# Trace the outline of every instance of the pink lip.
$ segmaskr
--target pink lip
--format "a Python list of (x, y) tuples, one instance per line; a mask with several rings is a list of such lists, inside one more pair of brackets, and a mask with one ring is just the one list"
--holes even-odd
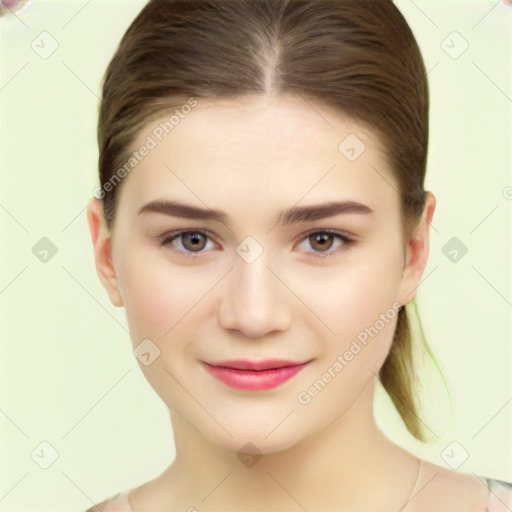
[(237, 360), (235, 361), (227, 361), (214, 364), (205, 363), (206, 369), (217, 379), (231, 387), (243, 390), (263, 390), (275, 388), (290, 379), (310, 362), (300, 363), (281, 360), (269, 360), (257, 362)]

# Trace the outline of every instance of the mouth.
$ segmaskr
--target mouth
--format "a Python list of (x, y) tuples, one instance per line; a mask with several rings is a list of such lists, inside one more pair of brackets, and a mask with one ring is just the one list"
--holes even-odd
[(255, 391), (270, 389), (277, 387), (290, 379), (302, 370), (310, 361), (302, 362), (298, 362), (283, 360), (267, 360), (261, 361), (234, 360), (215, 363), (208, 363), (204, 362), (207, 371), (214, 377), (225, 384), (235, 389)]

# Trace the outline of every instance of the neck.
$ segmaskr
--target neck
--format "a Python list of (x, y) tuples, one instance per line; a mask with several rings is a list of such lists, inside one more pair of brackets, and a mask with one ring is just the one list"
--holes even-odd
[(200, 510), (288, 510), (297, 508), (298, 504), (308, 510), (320, 508), (353, 511), (372, 507), (386, 509), (382, 504), (387, 504), (390, 510), (398, 510), (407, 498), (415, 476), (417, 459), (387, 439), (376, 425), (373, 413), (375, 382), (373, 377), (349, 410), (323, 429), (310, 435), (290, 448), (260, 456), (242, 455), (210, 441), (183, 417), (172, 410), (171, 417), (176, 449), (176, 459), (159, 478), (161, 502), (178, 504), (187, 507), (196, 506)]

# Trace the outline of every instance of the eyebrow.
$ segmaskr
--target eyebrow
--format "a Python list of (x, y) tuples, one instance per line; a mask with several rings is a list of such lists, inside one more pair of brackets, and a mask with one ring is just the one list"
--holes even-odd
[[(274, 224), (286, 225), (295, 223), (313, 221), (342, 214), (372, 214), (373, 210), (368, 206), (358, 202), (345, 200), (346, 201), (335, 201), (309, 206), (295, 206), (285, 211), (281, 211)], [(138, 210), (138, 215), (146, 212), (158, 213), (183, 218), (210, 221), (217, 221), (227, 225), (229, 224), (229, 220), (228, 215), (224, 212), (219, 210), (194, 206), (175, 201), (167, 200), (157, 200), (149, 202)]]

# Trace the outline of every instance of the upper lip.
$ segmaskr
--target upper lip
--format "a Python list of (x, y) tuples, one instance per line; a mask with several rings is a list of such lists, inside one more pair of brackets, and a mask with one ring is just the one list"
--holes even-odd
[(230, 360), (213, 363), (206, 363), (215, 366), (220, 366), (240, 370), (248, 370), (259, 371), (300, 365), (310, 361), (299, 362), (287, 360), (275, 359), (268, 360), (257, 361), (243, 360)]

